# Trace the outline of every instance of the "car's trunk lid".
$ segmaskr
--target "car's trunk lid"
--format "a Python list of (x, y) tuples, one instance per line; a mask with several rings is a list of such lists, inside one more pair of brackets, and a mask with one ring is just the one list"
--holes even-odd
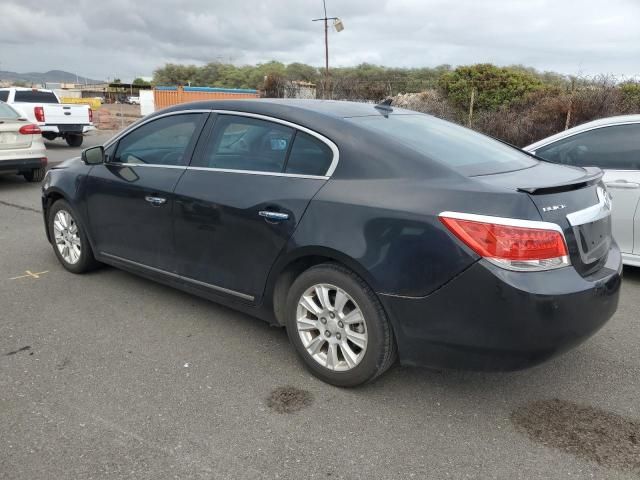
[(0, 150), (20, 149), (31, 147), (33, 136), (31, 135), (26, 135), (19, 133), (20, 128), (28, 123), (13, 119), (4, 119), (0, 118)]
[(569, 167), (540, 161), (536, 166), (526, 169), (498, 174), (473, 177), (496, 187), (513, 189), (529, 196), (539, 212), (542, 220), (557, 224), (562, 228), (566, 239), (572, 264), (581, 275), (588, 275), (599, 269), (606, 260), (612, 240), (610, 211), (611, 207), (610, 198), (601, 180), (602, 170), (595, 168), (585, 168)]

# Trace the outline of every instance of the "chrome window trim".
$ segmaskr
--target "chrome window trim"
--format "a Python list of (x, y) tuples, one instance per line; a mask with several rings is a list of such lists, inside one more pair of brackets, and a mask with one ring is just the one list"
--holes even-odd
[(135, 167), (158, 168), (177, 169), (184, 170), (188, 169), (186, 165), (169, 165), (153, 164), (135, 163), (113, 162), (106, 162), (105, 165), (111, 165), (121, 167)]
[[(337, 167), (339, 159), (339, 150), (336, 144), (326, 137), (306, 127), (284, 120), (266, 115), (247, 112), (242, 112), (229, 110), (215, 109), (211, 111), (214, 113), (225, 115), (224, 114), (241, 116), (259, 119), (281, 124), (299, 130), (312, 136), (324, 143), (332, 150), (333, 156), (331, 164), (323, 176), (317, 176), (320, 178), (324, 177), (328, 178), (331, 177)], [(288, 174), (292, 176), (297, 174)]]
[(211, 171), (223, 173), (232, 173), (253, 175), (270, 176), (278, 177), (299, 178), (307, 179), (326, 180), (330, 178), (329, 176), (321, 176), (296, 174), (277, 172), (269, 172), (249, 170), (244, 170), (228, 169), (208, 167), (194, 167), (190, 166), (185, 168), (188, 170), (203, 171)]
[(139, 267), (177, 279), (196, 285), (220, 292), (228, 294), (250, 301), (254, 301), (255, 297), (251, 295), (246, 294), (212, 284), (204, 282), (177, 274), (153, 267), (105, 252), (99, 252), (102, 256), (127, 264)]
[(532, 144), (536, 146), (534, 150), (526, 150), (530, 153), (536, 155), (536, 152), (540, 149), (558, 142), (566, 140), (578, 135), (596, 130), (618, 126), (629, 125), (635, 125), (640, 124), (640, 122), (636, 121), (626, 121), (628, 122), (612, 123), (613, 124), (599, 125), (595, 126), (566, 135), (548, 142), (538, 145)]
[(211, 113), (211, 109), (195, 109), (191, 110), (181, 110), (169, 112), (148, 118), (144, 117), (131, 125), (113, 137), (104, 144), (104, 149), (110, 148), (114, 144), (118, 141), (124, 136), (146, 124), (157, 119), (158, 119), (173, 115), (193, 113)]
[[(332, 175), (337, 167), (339, 160), (339, 149), (335, 143), (321, 134), (301, 125), (274, 117), (266, 115), (231, 110), (215, 109), (199, 109), (187, 110), (189, 109), (169, 112), (146, 119), (142, 119), (131, 125), (103, 145), (106, 150), (116, 143), (124, 136), (152, 121), (169, 116), (182, 114), (197, 113), (211, 113), (233, 115), (259, 119), (285, 125), (308, 134), (318, 139), (331, 149), (333, 156), (332, 161), (325, 174), (320, 176), (288, 173), (280, 172), (270, 172), (228, 169), (221, 169), (209, 167), (181, 166), (175, 166), (194, 170), (217, 171), (228, 173), (243, 173), (255, 175), (280, 176), (295, 178), (329, 179)], [(129, 164), (118, 162), (107, 162), (107, 164), (132, 166), (136, 165), (167, 167), (171, 166), (151, 164)]]

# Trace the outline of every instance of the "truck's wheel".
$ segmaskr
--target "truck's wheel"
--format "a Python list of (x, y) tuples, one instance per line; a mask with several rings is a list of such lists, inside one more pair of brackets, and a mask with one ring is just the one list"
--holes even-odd
[(65, 136), (65, 139), (68, 145), (72, 147), (79, 147), (82, 145), (83, 141), (83, 136), (78, 134), (70, 134)]
[(46, 167), (39, 167), (41, 168), (36, 168), (29, 171), (23, 173), (24, 178), (29, 182), (41, 182), (44, 178), (46, 171)]

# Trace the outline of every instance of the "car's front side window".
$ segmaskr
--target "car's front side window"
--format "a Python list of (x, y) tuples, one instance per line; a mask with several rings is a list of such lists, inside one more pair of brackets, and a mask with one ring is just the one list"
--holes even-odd
[(294, 133), (294, 129), (274, 122), (248, 117), (229, 115), (220, 115), (214, 124), (214, 131), (207, 144), (204, 153), (197, 163), (197, 166), (224, 169), (266, 172), (282, 172)]
[(633, 170), (640, 170), (640, 124), (628, 124), (599, 128), (574, 135), (557, 141), (536, 150), (536, 155), (550, 162), (584, 167), (589, 166), (595, 166), (604, 169)]
[(202, 119), (202, 113), (191, 113), (187, 114), (177, 114), (159, 118), (151, 121), (137, 128), (120, 139), (114, 155), (111, 161), (119, 163), (137, 164), (172, 165), (185, 165), (189, 162), (185, 154)]

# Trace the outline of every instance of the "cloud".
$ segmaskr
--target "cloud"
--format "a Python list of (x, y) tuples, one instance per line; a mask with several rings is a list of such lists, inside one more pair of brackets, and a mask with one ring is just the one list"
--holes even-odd
[[(182, 1), (78, 0), (73, 2), (30, 0), (7, 4), (0, 0), (0, 43), (3, 47), (0, 58), (0, 69), (22, 71), (66, 70), (94, 78), (129, 78), (148, 74), (166, 62), (202, 64), (211, 61), (231, 61), (237, 64), (264, 62), (273, 59), (287, 63), (297, 61), (321, 66), (324, 59), (323, 25), (310, 19), (322, 16), (322, 3), (318, 0), (258, 0), (224, 1), (198, 0)], [(543, 70), (588, 74), (607, 73), (630, 76), (640, 74), (637, 60), (640, 56), (640, 3), (636, 0), (609, 0), (604, 9), (601, 0), (529, 0), (525, 2), (509, 0), (389, 0), (340, 2), (328, 0), (328, 15), (342, 17), (347, 28), (341, 33), (330, 30), (330, 55), (332, 65), (353, 65), (366, 62), (395, 66), (427, 66), (489, 62), (500, 64), (523, 64)]]

